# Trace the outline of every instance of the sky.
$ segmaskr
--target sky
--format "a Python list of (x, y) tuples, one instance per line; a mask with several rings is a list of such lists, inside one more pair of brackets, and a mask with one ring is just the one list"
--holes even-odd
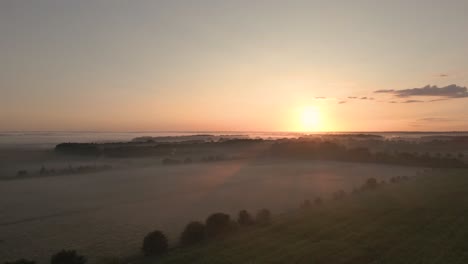
[(389, 1), (332, 1), (186, 0), (151, 1), (91, 0), (0, 0), (0, 131), (404, 131), (455, 131), (468, 130), (468, 8), (468, 1), (397, 0)]

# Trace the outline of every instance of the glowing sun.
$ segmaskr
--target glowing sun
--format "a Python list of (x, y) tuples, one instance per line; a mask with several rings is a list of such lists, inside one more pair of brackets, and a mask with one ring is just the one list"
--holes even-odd
[(306, 132), (309, 131), (315, 131), (319, 130), (320, 124), (320, 112), (315, 108), (311, 106), (304, 108), (301, 113), (301, 122), (302, 130)]

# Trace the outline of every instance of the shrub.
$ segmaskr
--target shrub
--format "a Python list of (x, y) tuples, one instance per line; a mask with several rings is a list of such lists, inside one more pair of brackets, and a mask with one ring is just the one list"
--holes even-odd
[(180, 240), (180, 244), (185, 246), (194, 244), (199, 242), (205, 239), (206, 235), (206, 230), (205, 225), (199, 222), (195, 221), (188, 223), (181, 235)]
[(206, 219), (206, 234), (211, 237), (211, 236), (215, 236), (227, 233), (230, 229), (231, 228), (230, 217), (229, 215), (222, 213), (215, 213), (211, 215)]
[(367, 179), (364, 185), (364, 189), (367, 189), (372, 190), (377, 188), (378, 184), (376, 179), (374, 178), (371, 178)]
[[(24, 177), (28, 175), (28, 174), (27, 170), (19, 170), (17, 173), (17, 177)], [(23, 260), (25, 259), (20, 259)]]
[(181, 164), (181, 161), (176, 159), (166, 158), (165, 157), (162, 161), (162, 164), (165, 165), (176, 165)]
[(243, 210), (239, 212), (238, 219), (237, 221), (240, 226), (248, 226), (254, 224), (254, 219), (252, 217), (246, 210)]
[(36, 262), (31, 260), (23, 259), (17, 259), (19, 260), (8, 262), (4, 262), (4, 264), (36, 264)]
[(319, 197), (317, 197), (316, 199), (315, 197), (314, 204), (319, 205), (321, 205), (323, 202), (321, 198)]
[(256, 216), (256, 223), (263, 226), (271, 224), (271, 214), (269, 210), (267, 209), (263, 209), (259, 211)]
[(63, 250), (51, 256), (51, 264), (83, 264), (87, 261), (85, 257), (80, 255), (74, 250)]
[(401, 177), (399, 176), (395, 176), (397, 177), (392, 177), (390, 180), (391, 183), (397, 183), (401, 181)]
[(145, 256), (158, 256), (163, 254), (167, 252), (168, 248), (168, 241), (166, 237), (162, 232), (158, 231), (155, 231), (151, 232), (145, 236), (143, 241), (142, 250)]
[(344, 190), (340, 190), (334, 193), (333, 194), (333, 199), (336, 200), (342, 200), (346, 195), (345, 191)]
[(301, 205), (301, 209), (310, 209), (311, 207), (311, 202), (308, 200), (304, 200), (302, 204)]

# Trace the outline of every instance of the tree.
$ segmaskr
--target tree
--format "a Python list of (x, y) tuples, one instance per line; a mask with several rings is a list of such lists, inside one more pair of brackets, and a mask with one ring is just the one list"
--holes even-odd
[(237, 221), (239, 225), (244, 226), (248, 226), (254, 224), (254, 221), (252, 217), (246, 210), (242, 210), (241, 212), (240, 210), (238, 217), (238, 221)]
[[(28, 175), (28, 171), (26, 170), (19, 170), (17, 173), (17, 177), (26, 177)], [(20, 259), (23, 260), (25, 259)]]
[(370, 178), (368, 179), (367, 179), (364, 185), (365, 190), (366, 189), (370, 189), (371, 190), (376, 189), (378, 184), (376, 179), (374, 178)]
[(314, 201), (315, 204), (317, 205), (321, 205), (323, 202), (321, 198), (320, 197), (316, 197)]
[(263, 226), (271, 224), (271, 214), (269, 210), (267, 209), (263, 209), (259, 211), (256, 216), (256, 223)]
[(311, 207), (311, 202), (308, 200), (304, 200), (302, 204), (301, 205), (301, 209), (310, 209)]
[(158, 256), (163, 254), (167, 252), (168, 248), (168, 240), (166, 236), (161, 232), (156, 230), (147, 234), (144, 238), (142, 248), (142, 250), (145, 256)]
[(341, 200), (346, 196), (346, 192), (344, 190), (340, 190), (334, 193), (333, 194), (333, 199), (336, 200)]
[(52, 256), (51, 259), (51, 264), (85, 264), (87, 260), (84, 256), (80, 255), (74, 250), (62, 250)]
[(199, 242), (205, 239), (206, 235), (206, 229), (204, 224), (197, 221), (193, 221), (188, 224), (185, 228), (181, 235), (180, 240), (180, 244), (185, 246), (194, 244)]
[(211, 215), (206, 219), (206, 232), (208, 236), (213, 237), (211, 236), (216, 236), (222, 234), (224, 234), (230, 230), (231, 226), (230, 220), (230, 216), (226, 214), (222, 213), (215, 213)]
[(36, 262), (31, 260), (23, 259), (17, 259), (19, 260), (8, 262), (4, 262), (4, 264), (36, 264)]

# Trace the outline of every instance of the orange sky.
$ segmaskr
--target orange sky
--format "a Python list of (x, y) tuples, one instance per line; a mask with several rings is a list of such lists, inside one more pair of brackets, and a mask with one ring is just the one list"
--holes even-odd
[[(191, 1), (66, 1), (9, 1), (0, 3), (0, 59), (0, 131), (36, 130), (149, 131), (220, 131), (325, 131), (468, 130), (468, 93), (464, 87), (468, 85), (468, 18), (464, 12), (468, 7), (467, 1), (433, 1), (430, 5), (425, 1), (387, 1), (376, 5), (374, 1), (353, 2), (349, 1), (197, 1), (196, 5)], [(313, 109), (314, 121), (304, 117), (309, 109)], [(379, 89), (392, 91), (376, 93)]]

